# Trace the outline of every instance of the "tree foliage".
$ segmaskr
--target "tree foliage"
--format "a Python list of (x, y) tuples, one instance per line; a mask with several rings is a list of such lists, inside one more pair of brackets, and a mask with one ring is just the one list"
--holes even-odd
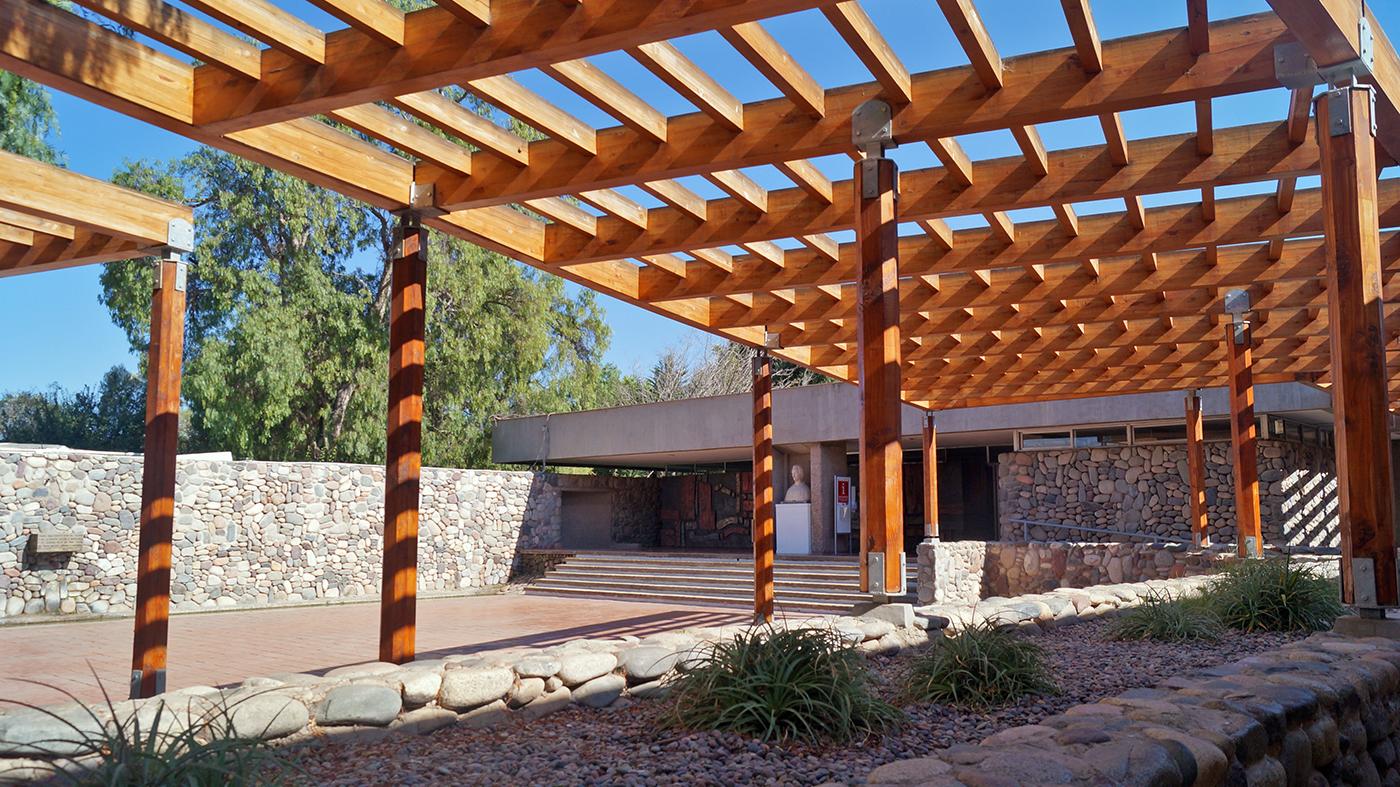
[[(377, 462), (383, 458), (387, 376), (388, 271), (395, 248), (393, 217), (295, 178), (217, 151), (201, 149), (173, 163), (131, 163), (115, 178), (120, 184), (186, 202), (196, 207), (196, 250), (190, 276), (183, 393), (190, 411), (189, 449), (231, 450), (236, 455), (268, 459)], [(489, 427), (493, 416), (545, 409), (569, 409), (605, 403), (618, 375), (601, 361), (609, 334), (592, 294), (570, 297), (558, 280), (533, 273), (509, 259), (454, 238), (430, 232), (426, 327), (424, 462), (474, 466), (489, 463)], [(151, 267), (136, 260), (108, 265), (103, 275), (104, 302), (137, 351), (148, 343)]]
[[(626, 378), (618, 395), (622, 403), (635, 404), (750, 392), (753, 384), (752, 349), (733, 342), (688, 341), (673, 345), (664, 350), (646, 376)], [(779, 388), (834, 382), (830, 378), (780, 358), (772, 358), (773, 385)]]
[(64, 158), (52, 142), (58, 134), (58, 122), (48, 91), (36, 83), (5, 71), (0, 71), (0, 110), (0, 149), (52, 164), (61, 164)]
[(27, 391), (0, 396), (0, 442), (58, 444), (87, 449), (132, 452), (141, 450), (144, 435), (145, 389), (144, 381), (122, 366), (113, 366), (102, 378), (98, 385), (70, 393), (56, 387), (46, 391)]

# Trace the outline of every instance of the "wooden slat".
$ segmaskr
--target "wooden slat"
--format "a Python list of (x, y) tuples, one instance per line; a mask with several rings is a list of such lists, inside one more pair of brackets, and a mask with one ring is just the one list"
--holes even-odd
[(870, 72), (882, 89), (883, 96), (893, 104), (906, 104), (913, 100), (912, 80), (908, 71), (868, 15), (856, 0), (849, 0), (831, 5), (824, 5), (822, 9), (829, 22)]
[(193, 221), (192, 211), (189, 207), (168, 202), (14, 154), (0, 150), (0, 207), (61, 223), (79, 226), (152, 245), (163, 245), (167, 241), (170, 220)]
[(540, 97), (509, 76), (495, 76), (472, 81), (467, 84), (471, 91), (484, 98), (518, 119), (585, 154), (591, 155), (597, 152), (596, 131), (589, 125)]
[(724, 38), (762, 74), (791, 100), (806, 111), (817, 117), (825, 115), (825, 91), (807, 71), (757, 22), (751, 22), (720, 30)]
[(1034, 126), (1016, 126), (1010, 130), (1022, 151), (1027, 163), (1033, 171), (1042, 176), (1047, 175), (1049, 171), (1047, 155), (1043, 142)]
[(185, 0), (190, 6), (201, 11), (253, 38), (267, 43), (290, 56), (315, 65), (326, 63), (326, 40), (321, 31), (295, 16), (265, 0)]
[(1086, 74), (1097, 74), (1103, 70), (1102, 47), (1094, 22), (1089, 0), (1061, 0), (1062, 5), (1082, 69)]
[(259, 48), (161, 0), (74, 0), (78, 5), (101, 14), (125, 26), (150, 37), (179, 51), (254, 79), (261, 77), (261, 57)]
[(1123, 166), (1129, 162), (1128, 147), (1121, 123), (1121, 119), (1117, 113), (1107, 113), (1099, 117), (1103, 133), (1106, 141), (1108, 158), (1116, 165)]
[(610, 189), (600, 189), (580, 192), (577, 197), (598, 209), (631, 223), (641, 229), (646, 229), (648, 225), (648, 211), (645, 207), (631, 199)]
[(1003, 86), (1003, 63), (976, 9), (971, 0), (938, 0), (938, 4), (957, 39), (967, 55), (974, 71), (984, 86), (997, 91)]
[(35, 241), (35, 233), (31, 230), (11, 225), (0, 221), (0, 242), (28, 246), (32, 246)]
[(1186, 0), (1187, 5), (1188, 35), (1191, 51), (1197, 55), (1208, 53), (1211, 48), (1207, 4), (1207, 0)]
[(991, 212), (984, 215), (988, 222), (993, 235), (998, 237), (1007, 244), (1015, 243), (1015, 225), (1008, 215), (1003, 212)]
[(392, 103), (405, 111), (431, 123), (448, 132), (519, 165), (526, 165), (530, 162), (527, 144), (522, 138), (438, 93), (433, 91), (396, 96)]
[(707, 201), (702, 197), (680, 183), (670, 179), (640, 183), (639, 187), (656, 197), (683, 211), (699, 221), (704, 221), (707, 217)]
[(644, 44), (628, 49), (629, 54), (669, 86), (715, 120), (733, 131), (742, 131), (744, 127), (744, 108), (742, 103), (708, 74), (671, 44), (663, 41)]
[(1212, 107), (1210, 99), (1203, 99), (1195, 102), (1196, 138), (1196, 145), (1198, 153), (1203, 156), (1210, 156), (1214, 149), (1214, 127), (1212, 117)]
[(12, 209), (0, 207), (0, 222), (15, 227), (23, 228), (32, 232), (70, 240), (75, 237), (75, 227), (70, 224), (32, 215)]
[(525, 201), (525, 206), (549, 218), (589, 234), (596, 233), (597, 218), (588, 212), (565, 200), (560, 198), (549, 197)]
[(471, 25), (484, 27), (493, 24), (491, 0), (435, 0), (436, 4), (456, 17)]
[(833, 203), (833, 182), (809, 162), (804, 160), (775, 162), (774, 166), (781, 172), (807, 193), (816, 199), (828, 204)]
[(706, 178), (736, 199), (744, 203), (755, 210), (765, 213), (768, 209), (768, 192), (745, 174), (736, 170), (722, 170), (707, 174)]
[(967, 186), (974, 184), (972, 165), (971, 161), (957, 140), (952, 138), (937, 138), (928, 140), (927, 144), (949, 175), (962, 185)]
[(465, 174), (471, 174), (471, 154), (466, 148), (454, 143), (407, 119), (377, 105), (364, 105), (333, 111), (330, 116), (366, 134), (420, 158), (431, 161)]
[(541, 66), (544, 72), (608, 113), (617, 120), (654, 141), (663, 142), (667, 140), (667, 119), (662, 113), (587, 60), (579, 59)]
[(404, 13), (384, 0), (309, 0), (312, 4), (333, 15), (355, 28), (393, 46), (402, 46), (404, 42)]
[(1071, 204), (1057, 203), (1051, 206), (1051, 207), (1062, 227), (1068, 235), (1075, 236), (1079, 235), (1079, 227), (1078, 218)]

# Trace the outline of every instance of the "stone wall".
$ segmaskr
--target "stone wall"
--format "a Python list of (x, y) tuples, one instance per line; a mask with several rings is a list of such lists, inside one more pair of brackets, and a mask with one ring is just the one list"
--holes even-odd
[(976, 744), (957, 745), (918, 759), (897, 761), (877, 768), (865, 782), (872, 785), (917, 784), (937, 787), (969, 784), (1302, 785), (1391, 785), (1400, 781), (1400, 643), (1379, 639), (1355, 640), (1324, 632), (1278, 650), (1189, 674), (1167, 677), (1156, 687), (1133, 690), (1073, 708), (1030, 725), (1003, 730)]
[[(1146, 543), (1010, 542), (925, 542), (918, 546), (918, 596), (921, 603), (969, 603), (988, 598), (1042, 593), (1059, 588), (1076, 588), (1200, 575), (1214, 571), (1220, 563), (1234, 559), (1235, 551), (1221, 547), (1194, 551), (1183, 546)], [(1307, 561), (1329, 576), (1338, 571), (1336, 554), (1292, 555), (1294, 561)]]
[(613, 520), (611, 532), (612, 542), (622, 545), (655, 546), (658, 540), (660, 487), (661, 479), (656, 477), (562, 474), (554, 477), (556, 484), (563, 493), (573, 490), (588, 491), (610, 491), (613, 496)]
[[(383, 467), (362, 465), (208, 460), (192, 458), (178, 461), (172, 602), (177, 611), (375, 596), (379, 593), (382, 526)], [(141, 456), (60, 450), (0, 452), (0, 618), (36, 614), (130, 614), (133, 604), (142, 463)], [(526, 472), (425, 468), (422, 473), (418, 580), (420, 592), (456, 592), (502, 584), (510, 575), (521, 549), (558, 547), (560, 540), (560, 487), (623, 489), (644, 479), (563, 476)], [(80, 552), (40, 557), (26, 553), (30, 532), (76, 534), (83, 538)], [(640, 499), (656, 494), (641, 483)]]
[[(1185, 444), (1013, 452), (998, 457), (999, 508), (1002, 540), (1024, 540), (1022, 525), (1013, 519), (1072, 524), (1189, 540), (1189, 482)], [(1316, 547), (1338, 547), (1335, 457), (1331, 449), (1289, 441), (1259, 440), (1259, 466), (1262, 527), (1265, 544)], [(1228, 442), (1205, 443), (1209, 533), (1214, 541), (1233, 542), (1235, 538), (1234, 489)], [(1070, 529), (1030, 526), (1030, 540), (1105, 538)]]

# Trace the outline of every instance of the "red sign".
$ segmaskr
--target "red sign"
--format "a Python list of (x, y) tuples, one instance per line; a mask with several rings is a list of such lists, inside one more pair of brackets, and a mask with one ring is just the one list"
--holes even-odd
[(850, 499), (850, 480), (842, 478), (837, 480), (837, 489), (836, 491), (838, 503), (849, 503)]

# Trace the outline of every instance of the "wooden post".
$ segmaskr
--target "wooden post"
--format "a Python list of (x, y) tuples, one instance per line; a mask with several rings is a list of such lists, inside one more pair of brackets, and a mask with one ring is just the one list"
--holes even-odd
[(1251, 336), (1249, 323), (1239, 317), (1225, 325), (1225, 343), (1227, 348), (1232, 442), (1231, 446), (1235, 491), (1236, 531), (1239, 557), (1262, 557), (1262, 544), (1257, 459), (1257, 426), (1253, 403)]
[(774, 614), (774, 557), (776, 549), (775, 514), (775, 500), (773, 486), (774, 459), (773, 450), (771, 358), (766, 351), (758, 350), (753, 357), (753, 470), (752, 474), (753, 492), (754, 602), (755, 621), (771, 622)]
[(1185, 412), (1189, 482), (1190, 508), (1189, 518), (1193, 545), (1197, 548), (1210, 546), (1205, 487), (1205, 461), (1203, 441), (1203, 420), (1200, 399), (1196, 391), (1192, 390), (1185, 396)]
[(1335, 417), (1343, 600), (1358, 607), (1366, 616), (1380, 616), (1382, 608), (1400, 605), (1400, 589), (1397, 585), (1396, 544), (1391, 483), (1392, 474), (1382, 282), (1377, 207), (1377, 170), (1375, 156), (1374, 89), (1358, 85), (1328, 90), (1316, 99), (1317, 131), (1321, 156), (1322, 200), (1326, 238), (1333, 408)]
[(384, 510), (385, 514), (379, 660), (404, 664), (415, 658), (416, 577), (421, 459), (421, 432), (424, 361), (426, 261), (426, 234), (416, 213), (402, 213), (398, 229), (400, 244), (399, 254), (391, 263), (391, 312), (390, 316), (387, 445)]
[(156, 281), (152, 297), (150, 338), (147, 367), (146, 427), (144, 443), (134, 637), (130, 697), (145, 698), (165, 691), (175, 486), (179, 427), (180, 393), (186, 300), (186, 263), (178, 253), (156, 262)]
[(936, 456), (937, 444), (935, 416), (934, 412), (926, 412), (923, 419), (922, 430), (922, 438), (924, 485), (923, 492), (924, 514), (924, 537), (926, 541), (936, 541), (939, 537), (937, 465)]
[[(866, 156), (855, 163), (854, 191), (857, 196), (855, 223), (858, 269), (856, 314), (860, 397), (860, 471), (861, 585), (864, 591), (880, 595), (903, 595), (903, 512), (901, 424), (901, 354), (899, 320), (897, 234), (897, 166), (882, 153), (889, 140), (889, 106), (874, 100), (859, 107), (853, 116), (853, 140)], [(882, 556), (883, 576), (870, 576), (871, 553)]]

